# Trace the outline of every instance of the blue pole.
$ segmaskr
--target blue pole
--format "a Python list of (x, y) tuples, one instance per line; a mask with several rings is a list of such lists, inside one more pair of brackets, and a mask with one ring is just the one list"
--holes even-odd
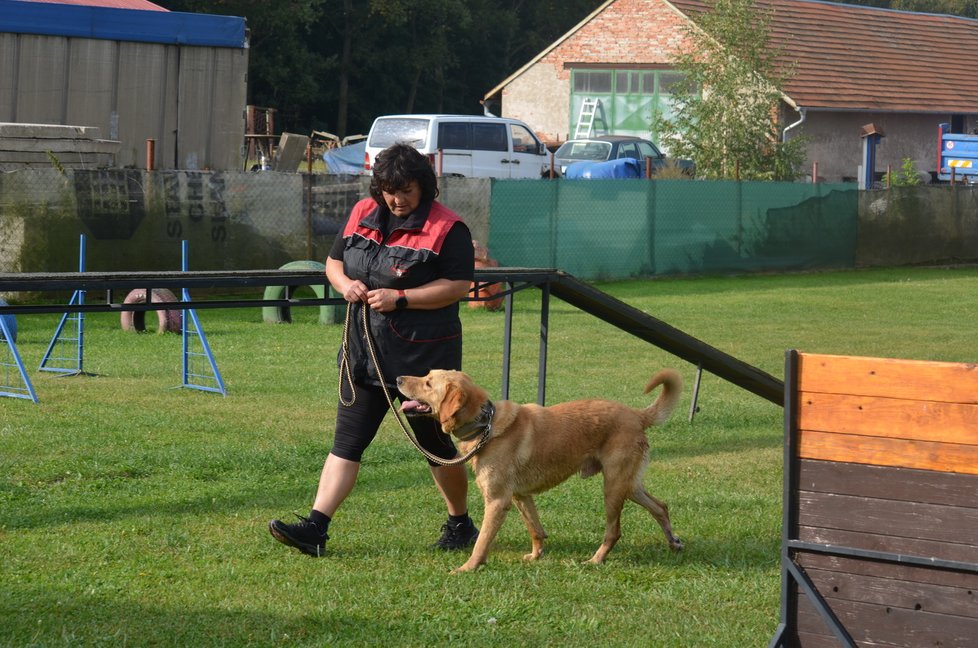
[[(78, 365), (77, 369), (80, 374), (84, 372), (83, 366), (84, 330), (84, 312), (79, 311), (77, 315), (77, 324), (78, 354), (77, 359)], [(79, 251), (79, 272), (83, 274), (86, 270), (86, 238), (84, 234), (80, 234)], [(78, 303), (83, 306), (85, 302), (85, 290), (79, 290), (78, 295)]]

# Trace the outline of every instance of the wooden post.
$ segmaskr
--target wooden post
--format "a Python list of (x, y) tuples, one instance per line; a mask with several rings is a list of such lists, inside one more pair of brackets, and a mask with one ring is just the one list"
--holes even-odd
[(151, 171), (155, 170), (155, 139), (146, 139), (146, 170)]

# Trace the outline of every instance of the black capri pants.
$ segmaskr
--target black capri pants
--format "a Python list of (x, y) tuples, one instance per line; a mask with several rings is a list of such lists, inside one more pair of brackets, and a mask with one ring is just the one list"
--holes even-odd
[[(338, 404), (334, 441), (331, 454), (350, 461), (360, 462), (363, 454), (375, 437), (383, 420), (390, 408), (382, 387), (374, 385), (356, 384), (354, 401), (352, 405)], [(437, 421), (430, 417), (406, 417), (419, 445), (434, 456), (447, 460), (453, 459), (458, 453), (449, 435), (443, 434)], [(352, 397), (349, 382), (341, 380), (342, 399), (348, 403)], [(393, 389), (389, 391), (401, 401), (403, 397)], [(428, 459), (430, 465), (439, 465)]]

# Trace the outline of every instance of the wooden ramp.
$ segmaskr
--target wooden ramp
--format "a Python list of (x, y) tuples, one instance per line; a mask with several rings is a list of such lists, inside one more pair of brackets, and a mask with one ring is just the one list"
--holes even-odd
[(785, 376), (785, 479), (782, 563), (782, 623), (770, 646), (932, 646), (953, 647), (978, 646), (978, 366), (965, 364), (806, 354), (788, 351)]

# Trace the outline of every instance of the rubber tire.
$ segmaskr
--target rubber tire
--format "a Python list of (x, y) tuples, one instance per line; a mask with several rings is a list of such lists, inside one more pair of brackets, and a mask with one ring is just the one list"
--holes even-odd
[[(282, 307), (267, 306), (262, 308), (263, 322), (276, 324), (292, 322), (290, 307), (286, 306)], [(311, 270), (321, 272), (325, 275), (325, 264), (309, 260), (299, 260), (284, 264), (278, 269), (287, 270)], [(333, 305), (324, 305), (320, 307), (319, 324), (335, 324), (342, 322), (342, 315), (339, 309)], [(277, 300), (287, 298), (288, 286), (266, 286), (264, 293), (264, 300)], [(324, 298), (326, 293), (323, 285), (309, 285), (319, 299)], [(331, 297), (339, 297), (333, 289), (329, 286), (329, 293)]]
[[(16, 342), (17, 336), (17, 324), (16, 317), (11, 314), (7, 314), (0, 316), (5, 322), (12, 338), (9, 342)], [(0, 298), (0, 306), (6, 306), (8, 305), (6, 301)]]
[[(168, 332), (180, 333), (182, 329), (182, 309), (172, 310), (140, 311), (123, 311), (120, 315), (120, 321), (122, 329), (127, 331), (144, 332), (146, 328), (146, 315), (150, 312), (155, 312), (157, 316), (157, 333), (162, 334)], [(172, 292), (166, 289), (152, 289), (152, 302), (173, 303), (179, 301)], [(135, 289), (128, 294), (124, 300), (124, 304), (139, 304), (146, 303), (146, 289)]]

